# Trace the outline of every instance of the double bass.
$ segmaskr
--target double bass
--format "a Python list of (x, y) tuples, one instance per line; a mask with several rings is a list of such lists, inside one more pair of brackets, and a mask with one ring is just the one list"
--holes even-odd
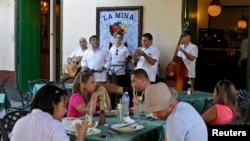
[[(184, 63), (182, 58), (178, 56), (177, 57), (178, 50), (176, 50), (173, 57), (172, 61), (168, 64), (165, 70), (165, 72), (166, 84), (171, 87), (176, 87), (174, 88), (178, 91), (183, 91), (185, 79), (187, 75), (187, 69)], [(189, 22), (185, 22), (183, 25), (183, 29), (178, 41), (177, 46), (180, 46), (181, 40), (181, 39), (183, 36), (185, 31), (187, 31), (189, 26)]]

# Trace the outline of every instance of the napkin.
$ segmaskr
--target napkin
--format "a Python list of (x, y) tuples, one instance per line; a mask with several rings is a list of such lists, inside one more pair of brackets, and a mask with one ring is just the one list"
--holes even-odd
[(128, 116), (123, 118), (126, 123), (134, 123), (136, 121), (132, 119)]

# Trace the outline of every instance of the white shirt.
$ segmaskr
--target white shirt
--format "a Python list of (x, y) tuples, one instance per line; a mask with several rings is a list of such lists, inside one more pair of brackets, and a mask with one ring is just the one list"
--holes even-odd
[(196, 69), (196, 60), (198, 56), (198, 47), (194, 44), (192, 44), (191, 41), (185, 49), (184, 44), (180, 45), (181, 49), (182, 48), (188, 53), (196, 57), (193, 61), (189, 60), (184, 54), (183, 52), (179, 51), (178, 50), (177, 56), (182, 57), (184, 64), (185, 64), (188, 71), (188, 77), (195, 78), (196, 74), (195, 67)]
[(77, 48), (79, 49), (76, 49), (71, 53), (69, 57), (73, 59), (73, 61), (76, 57), (80, 56), (84, 56), (84, 52), (85, 53), (87, 49), (83, 50), (81, 48)]
[[(105, 67), (106, 69), (107, 70), (110, 68), (111, 61), (111, 57), (109, 51), (107, 49), (98, 47), (95, 51), (91, 48), (89, 48), (86, 52), (86, 53), (83, 57), (81, 61), (82, 65), (83, 68), (87, 68), (97, 70), (101, 68), (101, 67)], [(107, 82), (107, 71), (106, 72), (105, 69), (102, 73), (96, 72), (94, 74), (96, 83), (97, 82)]]
[(246, 38), (242, 40), (241, 44), (241, 48), (240, 61), (244, 60), (242, 59), (247, 59), (248, 55), (248, 38)]
[(148, 48), (142, 47), (141, 50), (145, 52), (148, 55), (154, 59), (157, 60), (154, 65), (152, 65), (143, 57), (145, 56), (140, 56), (135, 69), (139, 69), (140, 68), (145, 70), (146, 71), (151, 82), (155, 82), (156, 81), (156, 77), (158, 70), (158, 63), (160, 55), (159, 49), (156, 47), (152, 45)]
[(41, 109), (33, 109), (32, 112), (17, 121), (12, 131), (9, 136), (11, 141), (69, 141), (69, 137), (67, 135), (61, 122), (55, 119), (49, 114), (40, 110)]
[(176, 106), (174, 110), (172, 112), (168, 117), (166, 121), (166, 129), (167, 141), (207, 141), (208, 139), (207, 127), (204, 121), (197, 111), (189, 104), (185, 102), (179, 102)]
[[(130, 55), (128, 48), (122, 45), (120, 47), (116, 47), (114, 44), (110, 49), (109, 51), (111, 54), (111, 64), (109, 73), (111, 74), (114, 73), (117, 75), (125, 75), (125, 66), (124, 61), (125, 61), (127, 56)], [(124, 65), (122, 66), (111, 66), (113, 65)]]

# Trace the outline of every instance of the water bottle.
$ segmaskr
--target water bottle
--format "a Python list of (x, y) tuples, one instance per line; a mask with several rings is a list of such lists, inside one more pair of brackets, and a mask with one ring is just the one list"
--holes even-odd
[(125, 92), (122, 97), (123, 111), (123, 116), (125, 117), (129, 116), (129, 108), (130, 98), (128, 94), (128, 92)]

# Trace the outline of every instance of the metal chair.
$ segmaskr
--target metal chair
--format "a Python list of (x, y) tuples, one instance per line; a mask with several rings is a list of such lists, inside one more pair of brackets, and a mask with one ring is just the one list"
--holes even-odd
[(17, 111), (13, 111), (8, 113), (1, 119), (0, 120), (0, 126), (1, 134), (3, 141), (10, 141), (9, 137), (8, 136), (9, 134), (12, 130), (17, 120), (21, 118), (29, 113), (28, 111), (18, 110)]
[(53, 81), (48, 82), (47, 84), (56, 86), (64, 90), (66, 90), (65, 85), (63, 82)]
[(32, 96), (35, 95), (33, 93), (33, 89), (36, 84), (46, 84), (50, 81), (46, 79), (37, 79), (35, 80), (29, 80), (28, 83), (29, 89)]
[(31, 102), (29, 98), (30, 96), (30, 92), (26, 92), (22, 93), (19, 88), (18, 86), (9, 84), (5, 84), (3, 85), (4, 87), (4, 91), (6, 95), (6, 96), (10, 102), (10, 105), (6, 105), (6, 111), (9, 112), (15, 110), (29, 110), (29, 109), (31, 106)]
[(65, 83), (73, 83), (75, 79), (75, 76), (71, 76), (67, 77), (61, 80), (60, 82)]
[(2, 80), (1, 84), (0, 85), (0, 93), (4, 93), (4, 89), (3, 84), (4, 86), (5, 82), (6, 84), (9, 78), (9, 76), (5, 76)]
[(250, 120), (250, 93), (246, 90), (242, 89), (238, 89), (237, 91), (237, 95), (235, 96), (237, 96), (238, 106), (240, 108), (242, 115), (241, 117), (238, 117), (231, 122), (230, 124), (233, 125), (247, 125), (248, 123), (249, 118)]

